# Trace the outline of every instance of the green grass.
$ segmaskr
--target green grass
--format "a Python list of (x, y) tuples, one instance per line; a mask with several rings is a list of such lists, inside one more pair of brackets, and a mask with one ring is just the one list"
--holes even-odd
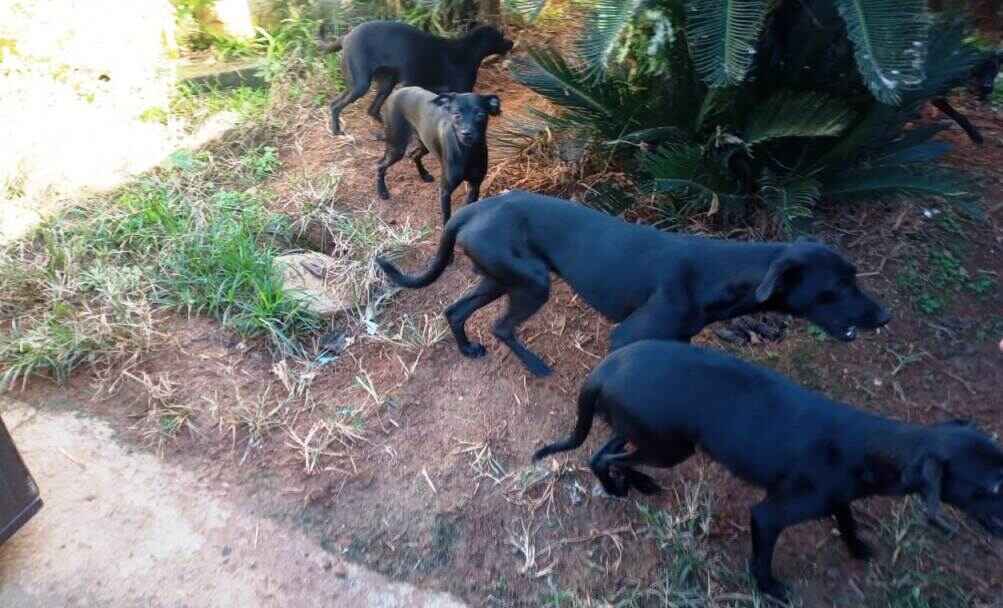
[(243, 120), (259, 120), (264, 117), (269, 101), (269, 89), (245, 86), (224, 90), (213, 88), (206, 89), (183, 84), (179, 86), (170, 103), (170, 114), (189, 120), (195, 124), (200, 123), (213, 114), (225, 111), (236, 112)]
[(900, 290), (911, 297), (916, 310), (928, 316), (937, 316), (946, 312), (959, 295), (967, 294), (982, 298), (990, 296), (998, 289), (998, 283), (993, 273), (981, 270), (970, 272), (963, 263), (959, 254), (944, 246), (931, 246), (926, 251), (926, 257), (920, 261), (911, 261), (896, 277), (896, 283)]
[(259, 182), (265, 179), (277, 171), (281, 164), (277, 149), (272, 146), (257, 146), (246, 151), (240, 158), (240, 164), (253, 181)]

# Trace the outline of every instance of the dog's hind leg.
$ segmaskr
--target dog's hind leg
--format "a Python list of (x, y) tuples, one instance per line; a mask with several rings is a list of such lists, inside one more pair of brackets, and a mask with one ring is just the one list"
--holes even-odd
[(332, 134), (337, 135), (342, 134), (340, 119), (340, 114), (347, 106), (365, 95), (370, 87), (371, 81), (371, 77), (367, 75), (352, 80), (352, 86), (335, 99), (331, 104), (330, 109)]
[(480, 283), (447, 308), (444, 313), (460, 352), (465, 356), (471, 358), (477, 358), (482, 356), (487, 352), (482, 344), (470, 342), (465, 331), (465, 324), (468, 318), (478, 309), (486, 306), (503, 295), (505, 291), (497, 282), (489, 277), (483, 277)]
[(691, 442), (681, 441), (677, 444), (669, 445), (661, 445), (658, 453), (652, 453), (642, 448), (623, 453), (612, 453), (606, 456), (603, 463), (606, 466), (614, 466), (623, 473), (624, 493), (633, 487), (643, 494), (648, 495), (660, 493), (662, 489), (652, 477), (633, 468), (632, 465), (645, 465), (666, 468), (672, 467), (684, 461), (694, 454), (695, 448)]
[(383, 158), (379, 163), (377, 169), (377, 191), (380, 198), (386, 200), (390, 198), (390, 194), (385, 181), (386, 173), (388, 168), (400, 161), (404, 157), (406, 146), (406, 142), (402, 145), (393, 145), (389, 140)]
[(867, 561), (873, 557), (873, 549), (864, 541), (859, 536), (856, 521), (853, 515), (850, 505), (842, 505), (835, 508), (833, 513), (836, 519), (838, 528), (841, 536), (852, 557), (855, 559)]
[(590, 468), (595, 476), (598, 478), (604, 490), (608, 495), (620, 497), (626, 496), (628, 488), (623, 482), (619, 483), (610, 476), (609, 466), (607, 458), (612, 453), (618, 453), (622, 451), (626, 445), (627, 440), (619, 435), (614, 435), (593, 455), (590, 461)]
[(436, 180), (426, 169), (422, 161), (423, 157), (429, 153), (428, 148), (419, 139), (417, 145), (411, 153), (410, 157), (414, 162), (420, 177), (425, 182), (432, 182)]
[(394, 87), (398, 84), (399, 80), (395, 73), (387, 72), (379, 72), (376, 77), (376, 93), (367, 111), (368, 115), (374, 119), (377, 123), (382, 124), (381, 108), (391, 93)]
[(533, 375), (541, 377), (551, 374), (551, 368), (537, 355), (526, 348), (517, 337), (516, 332), (519, 326), (539, 310), (546, 302), (549, 297), (550, 281), (548, 269), (541, 261), (520, 260), (518, 267), (514, 266), (508, 270), (518, 274), (514, 276), (506, 276), (504, 281), (508, 287), (509, 301), (505, 315), (495, 322), (492, 333), (507, 346)]

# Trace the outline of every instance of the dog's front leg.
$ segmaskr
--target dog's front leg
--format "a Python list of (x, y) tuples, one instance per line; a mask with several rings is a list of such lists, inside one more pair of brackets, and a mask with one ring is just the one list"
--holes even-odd
[(481, 184), (480, 180), (476, 181), (468, 181), (467, 183), (468, 187), (467, 194), (465, 201), (465, 204), (468, 205), (478, 200), (480, 191)]
[(447, 177), (440, 182), (440, 203), (443, 219), (443, 226), (447, 223), (451, 216), (451, 204), (452, 194), (458, 186), (460, 182), (456, 180)]
[(955, 526), (947, 519), (942, 510), (941, 502), (943, 466), (933, 458), (928, 458), (923, 461), (920, 473), (921, 484), (919, 492), (923, 500), (927, 518), (932, 525), (946, 534), (951, 535), (957, 531)]

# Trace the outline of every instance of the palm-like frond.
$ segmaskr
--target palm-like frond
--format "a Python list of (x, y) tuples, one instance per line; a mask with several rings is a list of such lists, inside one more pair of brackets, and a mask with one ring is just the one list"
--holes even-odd
[(542, 11), (546, 4), (547, 0), (504, 0), (504, 4), (511, 10), (519, 15), (528, 22), (534, 21)]
[(755, 107), (748, 118), (744, 133), (746, 142), (754, 144), (773, 139), (789, 137), (829, 137), (841, 134), (852, 122), (854, 113), (843, 101), (817, 93), (804, 93), (789, 91), (781, 91)]
[(975, 189), (970, 179), (955, 170), (925, 166), (920, 169), (904, 165), (879, 165), (850, 170), (827, 179), (823, 186), (824, 195), (828, 198), (840, 201), (851, 201), (863, 198), (872, 199), (888, 196), (900, 195), (940, 197), (955, 202), (966, 204), (971, 203), (975, 197)]
[(983, 58), (982, 54), (976, 47), (966, 44), (965, 40), (970, 30), (964, 17), (957, 15), (948, 16), (937, 19), (929, 37), (928, 52), (925, 57), (924, 70), (925, 79), (919, 86), (904, 95), (904, 103), (915, 105), (924, 102), (931, 97), (946, 95), (952, 89), (967, 82), (974, 68)]
[(714, 87), (738, 84), (743, 80), (756, 54), (756, 44), (763, 26), (768, 6), (767, 0), (690, 0), (687, 5), (687, 35), (696, 69), (706, 83)]
[(675, 194), (684, 204), (714, 211), (723, 206), (735, 206), (745, 201), (745, 197), (735, 191), (734, 186), (727, 177), (715, 170), (715, 164), (706, 162), (703, 146), (681, 144), (664, 146), (654, 153), (645, 156), (644, 165), (647, 173), (651, 176), (655, 190)]
[(598, 0), (587, 21), (583, 36), (578, 43), (579, 53), (595, 76), (601, 76), (618, 46), (623, 33), (640, 9), (646, 4), (648, 0)]
[(529, 48), (526, 60), (512, 62), (511, 72), (516, 80), (569, 112), (596, 118), (611, 117), (618, 109), (610, 103), (608, 86), (605, 91), (603, 82), (591, 82), (586, 69), (569, 64), (559, 52), (545, 48)]
[(924, 80), (924, 66), (931, 19), (927, 7), (927, 0), (834, 0), (840, 15), (846, 24), (848, 36), (854, 45), (854, 53), (858, 68), (866, 84), (875, 97), (883, 103), (894, 105), (900, 103), (904, 91), (918, 87)]
[(789, 176), (782, 178), (772, 171), (766, 171), (761, 179), (760, 196), (763, 201), (776, 217), (780, 230), (787, 236), (791, 236), (794, 231), (794, 223), (800, 219), (812, 217), (812, 209), (821, 197), (821, 183), (812, 176)]

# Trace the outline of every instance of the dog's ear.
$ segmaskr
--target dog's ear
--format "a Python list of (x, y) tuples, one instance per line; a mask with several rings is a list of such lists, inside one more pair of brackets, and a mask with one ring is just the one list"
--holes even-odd
[(763, 279), (757, 288), (755, 294), (756, 302), (761, 304), (766, 302), (777, 292), (783, 289), (785, 283), (792, 274), (800, 266), (789, 254), (783, 254), (771, 264)]
[(500, 98), (495, 95), (489, 95), (484, 97), (484, 103), (485, 109), (489, 115), (496, 116), (501, 115), (501, 105)]
[(431, 103), (436, 106), (445, 107), (449, 106), (455, 98), (455, 93), (444, 93), (438, 95), (433, 99)]

